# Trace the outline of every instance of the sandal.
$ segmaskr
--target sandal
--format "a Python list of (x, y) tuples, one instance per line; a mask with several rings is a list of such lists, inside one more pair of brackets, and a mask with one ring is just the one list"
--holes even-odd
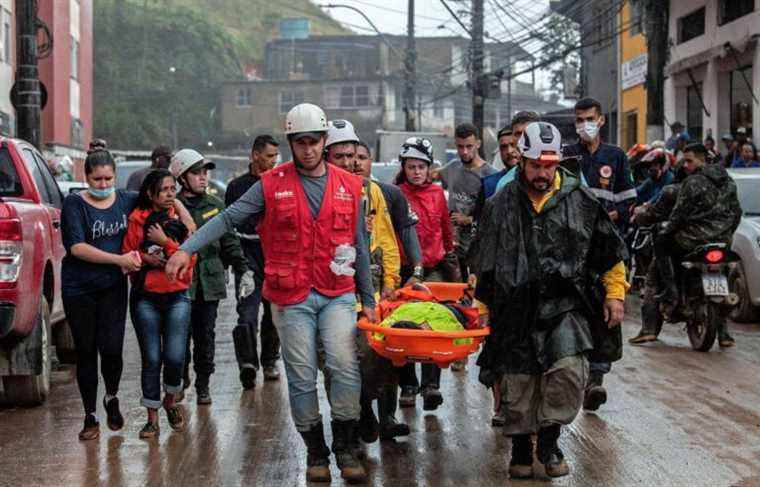
[(152, 422), (148, 421), (144, 427), (140, 430), (139, 434), (139, 438), (144, 439), (150, 439), (155, 438), (159, 435), (160, 431), (159, 427), (158, 422)]

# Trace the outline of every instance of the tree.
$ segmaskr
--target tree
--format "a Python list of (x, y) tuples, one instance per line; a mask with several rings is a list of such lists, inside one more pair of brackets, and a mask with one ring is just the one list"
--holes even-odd
[(180, 7), (138, 5), (124, 0), (101, 0), (95, 2), (94, 45), (94, 65), (95, 131), (97, 136), (107, 139), (111, 147), (148, 149), (156, 145), (171, 143), (171, 122), (176, 115), (178, 146), (200, 146), (214, 136), (218, 126), (214, 108), (218, 105), (219, 91), (222, 82), (242, 78), (242, 72), (234, 54), (236, 40), (219, 27), (191, 9)]
[(539, 64), (547, 63), (547, 68), (550, 73), (551, 90), (567, 97), (576, 97), (580, 95), (579, 91), (581, 87), (579, 83), (581, 60), (577, 47), (580, 43), (579, 25), (569, 18), (557, 13), (552, 13), (540, 32), (533, 33), (542, 41), (543, 45), (538, 60)]

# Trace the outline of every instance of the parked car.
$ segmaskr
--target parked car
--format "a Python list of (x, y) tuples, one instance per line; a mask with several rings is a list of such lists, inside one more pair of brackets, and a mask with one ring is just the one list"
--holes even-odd
[[(60, 289), (61, 263), (65, 254), (61, 234), (61, 210), (63, 197), (44, 158), (33, 146), (21, 140), (0, 138), (0, 369), (5, 401), (20, 405), (31, 405), (43, 403), (49, 394), (52, 347), (54, 341), (53, 328), (62, 326), (65, 322)], [(57, 333), (63, 347), (73, 348), (69, 333)]]
[(741, 258), (741, 264), (734, 281), (735, 289), (740, 298), (739, 305), (733, 310), (731, 318), (737, 321), (754, 321), (760, 317), (760, 190), (760, 169), (754, 168), (747, 169), (729, 169), (729, 173), (736, 183), (738, 195), (743, 212), (741, 222), (734, 235), (732, 248)]
[(63, 181), (55, 180), (60, 190), (63, 197), (65, 198), (68, 194), (88, 189), (87, 183), (79, 181)]

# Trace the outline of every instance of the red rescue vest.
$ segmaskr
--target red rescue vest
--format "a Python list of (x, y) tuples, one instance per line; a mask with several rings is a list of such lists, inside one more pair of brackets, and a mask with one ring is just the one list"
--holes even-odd
[(258, 228), (265, 260), (263, 296), (270, 301), (281, 306), (296, 304), (305, 300), (312, 288), (321, 294), (332, 298), (355, 291), (354, 277), (337, 275), (329, 268), (337, 247), (342, 244), (355, 245), (357, 216), (360, 209), (362, 178), (327, 164), (327, 181), (320, 211), (316, 218), (312, 216), (306, 196), (294, 164), (290, 161), (263, 174), (261, 180), (265, 204), (264, 216)]

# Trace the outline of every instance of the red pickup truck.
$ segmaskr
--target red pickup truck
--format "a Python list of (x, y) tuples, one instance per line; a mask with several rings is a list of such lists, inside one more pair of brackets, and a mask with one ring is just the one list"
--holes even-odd
[[(53, 327), (65, 323), (60, 290), (61, 262), (65, 254), (61, 234), (61, 210), (63, 197), (43, 157), (32, 145), (18, 139), (0, 138), (0, 375), (5, 402), (20, 405), (32, 405), (44, 402), (49, 392), (53, 333)], [(57, 332), (67, 343), (63, 345), (71, 348), (70, 334)]]

